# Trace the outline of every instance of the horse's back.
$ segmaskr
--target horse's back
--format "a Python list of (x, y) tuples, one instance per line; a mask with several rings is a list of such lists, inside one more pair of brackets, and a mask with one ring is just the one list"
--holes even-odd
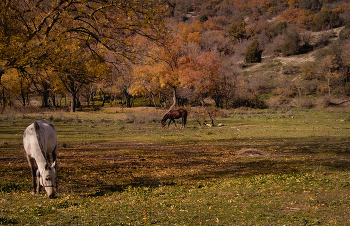
[(24, 132), (23, 139), (23, 144), (25, 149), (27, 153), (28, 154), (33, 156), (35, 151), (40, 151), (40, 146), (39, 142), (41, 143), (43, 150), (47, 153), (45, 154), (52, 152), (57, 146), (57, 135), (56, 130), (53, 124), (48, 121), (43, 119), (35, 122), (28, 126)]

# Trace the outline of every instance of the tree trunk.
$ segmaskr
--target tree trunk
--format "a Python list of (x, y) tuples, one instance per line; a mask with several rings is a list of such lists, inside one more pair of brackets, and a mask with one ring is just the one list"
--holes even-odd
[(56, 103), (56, 95), (54, 94), (53, 93), (51, 97), (52, 103), (52, 104), (55, 108), (57, 106)]
[(153, 102), (155, 108), (156, 107), (157, 107), (155, 100), (154, 94), (151, 92), (150, 91), (151, 98)]
[(2, 88), (2, 100), (3, 108), (7, 107), (6, 106), (6, 103), (5, 90), (6, 89)]
[(209, 117), (211, 121), (211, 125), (214, 126), (215, 126), (214, 123), (214, 121), (209, 111), (205, 108), (204, 103), (204, 101), (200, 102), (202, 103), (202, 106), (206, 112)]
[(73, 92), (71, 94), (71, 108), (70, 112), (75, 112), (76, 110), (76, 94), (77, 93)]
[(104, 92), (100, 87), (100, 96), (102, 100), (102, 106), (103, 108), (106, 100), (106, 92)]
[(26, 106), (26, 97), (24, 91), (23, 93), (23, 89), (21, 89), (22, 106), (24, 106), (22, 107)]
[(170, 106), (169, 111), (174, 109), (176, 105), (176, 88), (173, 88), (173, 104)]

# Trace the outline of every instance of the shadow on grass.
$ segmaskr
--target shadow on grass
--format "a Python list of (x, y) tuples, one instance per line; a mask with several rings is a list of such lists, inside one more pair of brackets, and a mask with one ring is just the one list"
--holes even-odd
[[(350, 171), (350, 144), (349, 140), (336, 140), (321, 138), (307, 138), (299, 139), (290, 138), (288, 139), (274, 139), (252, 140), (243, 139), (221, 140), (212, 145), (178, 145), (172, 146), (125, 143), (121, 142), (107, 142), (96, 144), (72, 145), (68, 148), (60, 148), (59, 160), (58, 177), (60, 192), (71, 192), (80, 194), (84, 196), (98, 196), (113, 192), (122, 192), (129, 188), (168, 186), (173, 186), (177, 184), (191, 183), (195, 184), (200, 180), (212, 180), (224, 177), (245, 177), (268, 174), (290, 174), (310, 172), (319, 169), (331, 171)], [(0, 184), (4, 190), (28, 189), (23, 183), (29, 184), (30, 178), (29, 168), (23, 156), (6, 156), (1, 157), (0, 175), (3, 180)]]

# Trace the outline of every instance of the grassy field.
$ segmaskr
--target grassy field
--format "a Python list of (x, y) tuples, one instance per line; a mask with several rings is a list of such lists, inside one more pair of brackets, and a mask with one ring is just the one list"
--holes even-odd
[[(350, 225), (350, 111), (343, 109), (284, 111), (260, 110), (228, 110), (223, 113), (228, 116), (214, 119), (216, 124), (223, 123), (222, 127), (202, 127), (190, 117), (186, 129), (175, 128), (173, 124), (167, 129), (160, 129), (160, 121), (165, 111), (150, 108), (133, 109), (108, 108), (98, 112), (50, 112), (23, 114), (14, 112), (0, 116), (0, 224), (39, 225)], [(43, 192), (38, 196), (31, 196), (30, 191), (31, 176), (22, 145), (22, 134), (27, 125), (40, 118), (46, 118), (54, 123), (58, 132), (59, 146), (58, 167), (59, 193), (55, 199), (49, 199)]]

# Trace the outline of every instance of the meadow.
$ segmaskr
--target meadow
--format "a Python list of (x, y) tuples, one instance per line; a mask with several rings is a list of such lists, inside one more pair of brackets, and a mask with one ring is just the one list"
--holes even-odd
[[(223, 116), (215, 118), (215, 124), (223, 123), (221, 127), (200, 126), (198, 122), (190, 117), (184, 130), (171, 124), (169, 128), (160, 128), (160, 121), (166, 110), (150, 108), (136, 109), (107, 108), (99, 111), (68, 113), (63, 111), (32, 113), (8, 112), (0, 115), (0, 225), (199, 225), (350, 225), (350, 110), (340, 108), (293, 110), (257, 110), (247, 109), (223, 110)], [(31, 196), (31, 176), (22, 143), (23, 130), (34, 121), (43, 117), (53, 122), (57, 129), (59, 142), (58, 157), (58, 176), (59, 190), (55, 199), (48, 199), (43, 190), (39, 196)]]

